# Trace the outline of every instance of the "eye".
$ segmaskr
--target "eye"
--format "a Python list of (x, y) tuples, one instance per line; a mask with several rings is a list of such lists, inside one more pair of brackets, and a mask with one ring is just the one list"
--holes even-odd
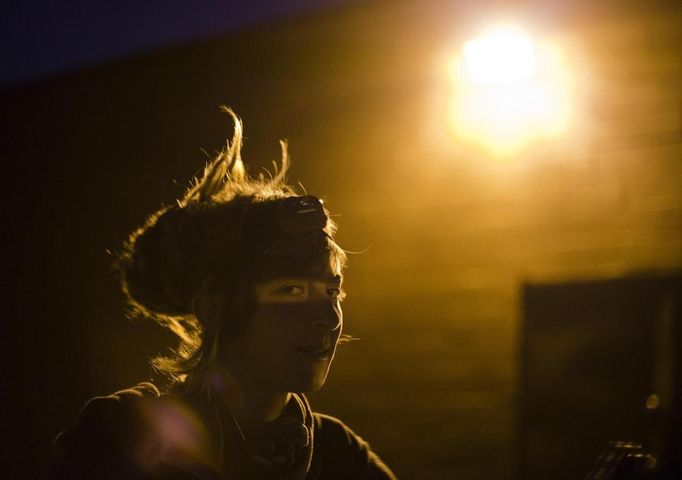
[(276, 291), (277, 293), (289, 296), (297, 296), (305, 294), (305, 289), (303, 285), (299, 284), (286, 284), (279, 287)]
[(327, 293), (331, 299), (338, 301), (342, 301), (346, 296), (346, 294), (344, 290), (339, 287), (335, 287), (327, 289)]

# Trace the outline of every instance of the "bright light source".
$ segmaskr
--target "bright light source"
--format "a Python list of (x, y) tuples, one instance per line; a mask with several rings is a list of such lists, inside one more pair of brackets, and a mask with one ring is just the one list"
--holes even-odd
[(466, 68), (468, 73), (474, 81), (483, 84), (494, 84), (507, 83), (531, 77), (535, 72), (536, 65), (535, 48), (531, 39), (519, 29), (513, 28), (497, 28), (478, 38), (466, 42), (463, 49)]
[(455, 59), (453, 72), (453, 94), (450, 105), (450, 119), (454, 131), (458, 136), (482, 144), (495, 153), (503, 155), (514, 153), (535, 139), (558, 136), (566, 130), (572, 114), (571, 79), (563, 54), (557, 47), (544, 43), (536, 43), (518, 28), (506, 27), (488, 31), (483, 35), (464, 44), (462, 54)]

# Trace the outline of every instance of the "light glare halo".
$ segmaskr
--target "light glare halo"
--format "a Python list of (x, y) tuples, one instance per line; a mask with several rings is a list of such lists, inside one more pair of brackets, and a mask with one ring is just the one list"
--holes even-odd
[(536, 70), (536, 58), (535, 47), (530, 37), (518, 29), (505, 28), (492, 30), (481, 36), (466, 42), (463, 47), (464, 60), (467, 73), (473, 81), (484, 85), (509, 83), (532, 77)]
[[(449, 120), (451, 131), (457, 139), (471, 141), (485, 147), (497, 156), (507, 157), (518, 152), (535, 140), (557, 138), (566, 133), (574, 115), (573, 76), (563, 49), (556, 43), (546, 39), (535, 43), (518, 28), (494, 31), (488, 36), (479, 37), (464, 44), (448, 66), (451, 88), (449, 104)], [(520, 55), (509, 54), (499, 58), (500, 40)], [(497, 60), (491, 64), (471, 62), (471, 58), (486, 59), (486, 55), (475, 55), (488, 52), (488, 61), (498, 55)], [(475, 43), (485, 38), (487, 42)], [(504, 36), (513, 32), (516, 36)], [(505, 70), (511, 64), (514, 68)]]

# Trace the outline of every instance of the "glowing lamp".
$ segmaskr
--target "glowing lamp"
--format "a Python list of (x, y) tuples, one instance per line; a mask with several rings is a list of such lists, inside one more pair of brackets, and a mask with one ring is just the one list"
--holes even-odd
[(506, 29), (492, 32), (484, 36), (466, 42), (463, 47), (464, 59), (467, 72), (474, 81), (483, 84), (498, 84), (511, 82), (531, 77), (535, 74), (536, 59), (535, 54), (535, 47), (529, 37), (521, 31), (516, 29)]
[(533, 140), (558, 136), (566, 130), (571, 116), (571, 83), (561, 50), (548, 44), (537, 44), (519, 28), (503, 27), (488, 31), (479, 37), (466, 42), (461, 53), (455, 60), (453, 70), (453, 93), (450, 105), (450, 121), (456, 135), (483, 145), (496, 154), (505, 155), (516, 152)]

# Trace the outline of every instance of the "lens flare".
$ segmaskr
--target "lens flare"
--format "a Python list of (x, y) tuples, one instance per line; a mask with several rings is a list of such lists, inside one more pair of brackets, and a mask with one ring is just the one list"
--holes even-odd
[(515, 28), (495, 29), (481, 37), (465, 42), (463, 49), (464, 61), (468, 75), (476, 82), (482, 84), (499, 84), (512, 82), (533, 76), (536, 68), (536, 54), (532, 39), (520, 30)]
[(548, 43), (538, 43), (518, 28), (504, 27), (488, 31), (480, 37), (465, 43), (461, 54), (454, 59), (452, 67), (452, 97), (449, 104), (451, 126), (456, 136), (481, 144), (496, 154), (503, 155), (513, 154), (532, 141), (542, 138), (556, 137), (566, 131), (572, 115), (571, 82), (570, 73), (563, 54), (559, 48)]

